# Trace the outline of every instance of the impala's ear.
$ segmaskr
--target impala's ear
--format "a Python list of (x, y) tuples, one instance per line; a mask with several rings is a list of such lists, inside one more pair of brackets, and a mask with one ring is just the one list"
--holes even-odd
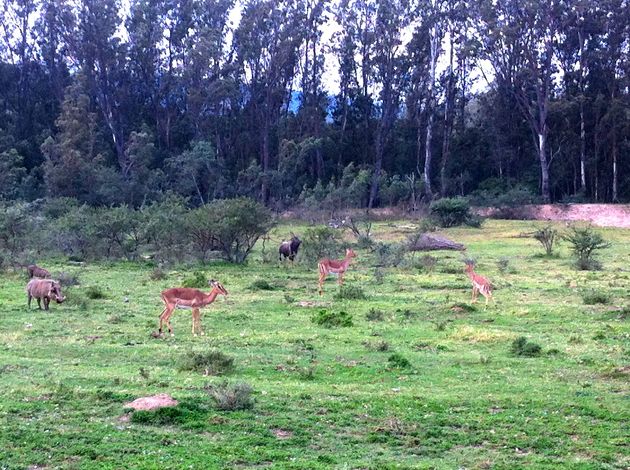
[(213, 279), (211, 279), (208, 281), (208, 285), (212, 286), (216, 284), (214, 283), (218, 282)]

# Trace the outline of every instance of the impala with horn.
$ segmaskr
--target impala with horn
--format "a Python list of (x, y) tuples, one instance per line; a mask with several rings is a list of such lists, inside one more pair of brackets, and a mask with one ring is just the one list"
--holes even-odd
[(216, 280), (211, 280), (207, 283), (213, 288), (209, 293), (205, 293), (197, 289), (191, 288), (173, 288), (162, 291), (161, 298), (165, 305), (165, 307), (159, 318), (159, 329), (158, 333), (161, 337), (163, 325), (165, 322), (171, 336), (174, 336), (170, 322), (170, 317), (175, 309), (192, 309), (192, 333), (196, 336), (197, 329), (201, 335), (204, 335), (201, 325), (200, 309), (214, 302), (218, 295), (228, 296), (227, 290)]

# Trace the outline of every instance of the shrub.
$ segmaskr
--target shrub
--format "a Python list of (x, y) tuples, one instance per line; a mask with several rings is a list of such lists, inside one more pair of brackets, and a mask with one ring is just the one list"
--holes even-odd
[(519, 356), (532, 357), (539, 356), (542, 350), (541, 346), (537, 344), (532, 342), (528, 342), (527, 337), (521, 336), (514, 340), (511, 346), (511, 351), (513, 355)]
[(222, 375), (231, 372), (234, 368), (234, 358), (223, 353), (217, 350), (213, 350), (208, 352), (188, 352), (180, 361), (179, 369), (186, 371), (194, 371), (202, 373), (206, 375)]
[(167, 273), (159, 267), (155, 267), (151, 272), (149, 276), (150, 280), (157, 281), (167, 279)]
[(366, 314), (365, 316), (368, 321), (383, 321), (384, 319), (385, 314), (386, 313), (381, 310), (373, 308), (370, 308), (370, 309)]
[(396, 243), (386, 243), (378, 242), (375, 246), (376, 263), (378, 267), (397, 267), (403, 262), (407, 249), (404, 244)]
[(352, 315), (351, 315), (344, 311), (336, 312), (330, 312), (326, 310), (321, 310), (312, 317), (312, 322), (324, 327), (328, 328), (339, 327), (349, 327), (353, 326)]
[(63, 287), (68, 287), (73, 286), (80, 285), (80, 281), (76, 275), (65, 272), (61, 272), (54, 275), (55, 279), (59, 281)]
[(363, 290), (360, 286), (348, 285), (341, 285), (338, 290), (334, 295), (334, 300), (365, 300), (366, 296)]
[(431, 203), (430, 208), (431, 215), (435, 218), (437, 224), (442, 227), (446, 228), (465, 224), (477, 227), (481, 225), (481, 219), (474, 217), (470, 210), (470, 206), (468, 200), (460, 197), (454, 198), (443, 198)]
[(596, 232), (589, 226), (584, 228), (576, 227), (572, 227), (569, 233), (565, 234), (563, 238), (571, 244), (571, 249), (576, 259), (576, 264), (579, 270), (594, 270), (602, 267), (600, 263), (592, 258), (596, 251), (610, 247), (610, 243), (605, 242), (601, 234)]
[(203, 254), (202, 259), (205, 259), (205, 254), (208, 250), (213, 249), (219, 250), (227, 261), (235, 263), (243, 263), (250, 253), (258, 239), (272, 228), (274, 224), (271, 212), (264, 206), (250, 198), (238, 198), (214, 201), (199, 210), (196, 214), (198, 218), (198, 223), (188, 224), (190, 228), (201, 233), (201, 238), (206, 241), (197, 247)]
[(584, 304), (588, 305), (603, 304), (608, 304), (610, 301), (610, 295), (604, 292), (598, 291), (594, 291), (583, 292), (582, 297)]
[(411, 367), (411, 364), (409, 360), (399, 353), (394, 353), (388, 358), (388, 362), (392, 368), (397, 368), (402, 369)]
[(88, 286), (85, 291), (85, 296), (89, 299), (95, 300), (98, 299), (102, 299), (106, 298), (106, 294), (103, 291), (99, 286)]
[(269, 282), (264, 279), (256, 279), (250, 284), (249, 289), (252, 290), (259, 290), (270, 291), (275, 289), (275, 287), (269, 283)]
[(553, 247), (556, 240), (558, 232), (550, 226), (547, 226), (538, 230), (534, 233), (534, 238), (540, 242), (543, 246), (547, 255), (550, 256), (553, 254)]
[(499, 272), (503, 274), (507, 272), (509, 268), (510, 259), (506, 257), (502, 257), (496, 262)]
[(130, 419), (131, 423), (158, 426), (168, 426), (185, 424), (189, 425), (193, 422), (199, 422), (206, 419), (207, 412), (194, 403), (181, 401), (177, 406), (172, 407), (164, 407), (154, 410), (146, 411), (142, 410), (134, 411)]
[(327, 226), (318, 226), (306, 230), (303, 239), (303, 244), (302, 259), (309, 264), (315, 263), (324, 257), (333, 258), (338, 256), (342, 250), (342, 235), (339, 231)]
[(417, 264), (418, 269), (424, 272), (431, 273), (433, 272), (437, 264), (438, 260), (437, 258), (430, 255), (424, 255), (418, 259)]
[(229, 411), (249, 409), (253, 408), (254, 402), (252, 395), (253, 389), (248, 383), (239, 383), (231, 384), (226, 381), (216, 385), (210, 385), (206, 386), (206, 390), (210, 397), (215, 403), (216, 409), (224, 411)]
[(202, 272), (196, 271), (192, 276), (185, 279), (182, 284), (182, 287), (191, 288), (204, 288), (208, 286), (208, 280), (205, 274)]
[(384, 341), (375, 341), (377, 342), (364, 341), (363, 343), (364, 345), (368, 350), (380, 352), (385, 352), (389, 350), (390, 346), (388, 342)]

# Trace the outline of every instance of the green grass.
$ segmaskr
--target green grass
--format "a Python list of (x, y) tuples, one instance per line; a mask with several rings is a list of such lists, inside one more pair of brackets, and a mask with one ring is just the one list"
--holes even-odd
[[(151, 281), (152, 266), (132, 263), (90, 264), (77, 268), (51, 259), (45, 266), (79, 276), (82, 284), (65, 290), (69, 301), (45, 312), (26, 308), (25, 275), (11, 272), (0, 274), (0, 468), (9, 468), (277, 468), (612, 468), (628, 468), (630, 328), (628, 324), (630, 232), (622, 230), (601, 230), (614, 245), (601, 253), (603, 272), (576, 272), (565, 244), (558, 247), (559, 258), (540, 258), (538, 241), (517, 236), (531, 230), (532, 222), (487, 221), (481, 229), (453, 228), (442, 233), (468, 246), (467, 256), (477, 259), (476, 271), (493, 281), (497, 305), (469, 307), (471, 293), (459, 252), (435, 252), (436, 267), (429, 272), (418, 272), (411, 254), (398, 268), (383, 268), (380, 279), (374, 280), (375, 258), (363, 249), (343, 280), (364, 290), (366, 299), (336, 299), (335, 278), (327, 280), (323, 297), (318, 296), (316, 266), (261, 264), (261, 251), (255, 251), (246, 266), (232, 266), (224, 263), (175, 268)], [(231, 294), (201, 311), (206, 336), (192, 337), (190, 311), (177, 310), (172, 317), (175, 337), (153, 338), (162, 306), (158, 293), (193, 276), (197, 270), (221, 282)], [(208, 391), (220, 386), (225, 379), (180, 367), (183, 357), (215, 350), (234, 359), (228, 381), (252, 386), (252, 409), (219, 411)], [(181, 403), (175, 410), (126, 415), (125, 402), (155, 393), (168, 393)], [(374, 240), (388, 242), (403, 241), (412, 221), (374, 223)], [(348, 313), (353, 326), (329, 329), (310, 320), (321, 310)], [(520, 336), (544, 346), (540, 357), (515, 356), (510, 345)], [(306, 226), (297, 224), (276, 227), (271, 237), (278, 240), (291, 231), (302, 234)], [(602, 292), (610, 302), (585, 306), (581, 292)], [(88, 297), (88, 288), (97, 285), (108, 295), (88, 302), (70, 302)], [(271, 291), (250, 288), (257, 278), (277, 287)], [(511, 268), (501, 275), (497, 261), (509, 257)]]

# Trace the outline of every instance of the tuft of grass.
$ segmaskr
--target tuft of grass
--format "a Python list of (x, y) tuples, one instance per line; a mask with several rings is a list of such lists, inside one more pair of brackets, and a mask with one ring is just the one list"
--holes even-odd
[(583, 292), (582, 297), (584, 304), (588, 305), (603, 304), (609, 304), (611, 299), (609, 294), (605, 292), (592, 290), (591, 291)]
[(100, 286), (95, 285), (93, 286), (88, 286), (85, 291), (85, 296), (89, 299), (94, 300), (107, 298), (105, 293)]
[(540, 355), (542, 351), (541, 347), (538, 343), (529, 342), (526, 337), (522, 336), (517, 338), (512, 342), (511, 349), (512, 354), (518, 356), (531, 357), (535, 357)]
[(389, 367), (403, 369), (411, 367), (411, 362), (400, 353), (393, 353), (388, 359)]
[(470, 313), (475, 312), (477, 311), (477, 307), (474, 305), (468, 303), (460, 302), (456, 302), (451, 305), (449, 309), (453, 311), (462, 311)]
[(435, 269), (439, 259), (430, 255), (424, 255), (418, 259), (416, 266), (419, 271), (428, 273), (432, 273)]
[(366, 320), (371, 321), (383, 321), (385, 316), (385, 312), (379, 309), (374, 308), (370, 308), (370, 310), (365, 314)]
[(389, 351), (390, 347), (389, 343), (386, 341), (380, 340), (382, 341), (377, 341), (373, 342), (369, 341), (364, 341), (363, 344), (366, 348), (367, 349), (371, 351), (384, 352)]
[(55, 275), (54, 278), (59, 281), (62, 287), (68, 287), (73, 286), (80, 285), (80, 282), (77, 276), (73, 274), (65, 272), (60, 272)]
[(510, 259), (506, 257), (503, 257), (496, 261), (496, 263), (497, 267), (500, 273), (505, 274), (508, 270), (510, 266)]
[(268, 282), (267, 280), (263, 279), (256, 279), (249, 285), (249, 290), (255, 291), (259, 290), (268, 291), (275, 290), (275, 287)]
[(352, 315), (344, 311), (334, 312), (325, 310), (321, 310), (312, 317), (312, 322), (324, 327), (328, 328), (339, 327), (349, 327), (353, 326)]
[(212, 350), (207, 352), (198, 352), (190, 351), (181, 358), (179, 362), (179, 369), (183, 371), (193, 371), (202, 373), (205, 375), (224, 375), (234, 370), (234, 358), (217, 350)]
[(339, 287), (338, 292), (333, 296), (337, 300), (364, 300), (367, 298), (363, 290), (360, 286), (347, 285), (343, 285)]
[(473, 343), (489, 343), (501, 341), (515, 337), (512, 334), (501, 331), (487, 329), (483, 329), (470, 326), (461, 326), (454, 331), (449, 337), (453, 339)]
[(182, 284), (182, 287), (191, 288), (204, 288), (208, 286), (208, 281), (206, 275), (202, 272), (196, 271), (192, 276), (185, 279)]
[(254, 407), (254, 400), (252, 396), (253, 389), (249, 384), (242, 382), (231, 384), (226, 381), (219, 384), (206, 386), (205, 388), (210, 397), (215, 403), (216, 409), (223, 411), (230, 411), (250, 409)]

